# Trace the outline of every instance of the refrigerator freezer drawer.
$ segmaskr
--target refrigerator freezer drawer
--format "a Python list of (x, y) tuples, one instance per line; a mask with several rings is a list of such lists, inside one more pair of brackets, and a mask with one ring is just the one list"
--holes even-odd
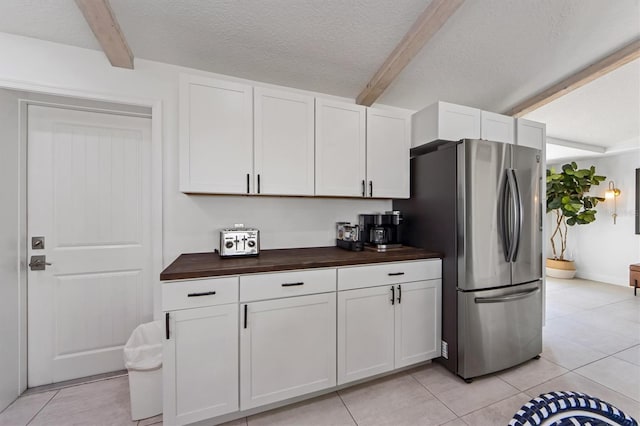
[(542, 352), (542, 296), (541, 281), (491, 290), (468, 292), (458, 292), (459, 333), (458, 338), (458, 374), (465, 379), (487, 374), (517, 365), (534, 357)]

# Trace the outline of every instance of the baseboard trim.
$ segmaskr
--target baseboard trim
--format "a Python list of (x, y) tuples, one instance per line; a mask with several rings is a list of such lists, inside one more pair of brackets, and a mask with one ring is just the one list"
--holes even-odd
[(24, 392), (21, 396), (61, 389), (104, 380), (110, 379), (127, 375), (127, 370), (119, 370), (117, 371), (111, 372), (75, 379), (29, 388)]
[(628, 286), (628, 275), (614, 276), (604, 274), (592, 273), (583, 271), (578, 267), (578, 271), (576, 275), (577, 278), (585, 279), (587, 280), (596, 281), (619, 286), (626, 287)]

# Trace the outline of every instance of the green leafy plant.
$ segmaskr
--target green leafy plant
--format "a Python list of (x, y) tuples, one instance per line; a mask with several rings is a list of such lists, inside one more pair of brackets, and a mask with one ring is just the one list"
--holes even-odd
[[(605, 198), (586, 195), (590, 189), (592, 185), (598, 185), (607, 177), (596, 175), (594, 165), (587, 169), (579, 169), (575, 162), (562, 165), (562, 171), (557, 172), (552, 168), (546, 170), (546, 181), (547, 213), (554, 212), (555, 216), (555, 225), (550, 238), (554, 260), (563, 260), (567, 245), (567, 226), (582, 225), (592, 223), (596, 218), (596, 211), (594, 207)], [(555, 245), (557, 238), (559, 242), (559, 247)]]

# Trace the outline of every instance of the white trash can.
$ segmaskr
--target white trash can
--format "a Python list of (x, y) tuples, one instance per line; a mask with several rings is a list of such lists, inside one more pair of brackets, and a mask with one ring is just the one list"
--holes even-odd
[(135, 328), (124, 347), (124, 354), (125, 366), (128, 371), (132, 420), (137, 420), (155, 416), (162, 412), (162, 325), (161, 320), (143, 324)]

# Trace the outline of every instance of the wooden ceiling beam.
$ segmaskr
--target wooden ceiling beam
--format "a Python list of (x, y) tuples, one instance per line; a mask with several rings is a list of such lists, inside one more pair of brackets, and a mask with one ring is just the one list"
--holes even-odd
[(446, 22), (462, 4), (465, 0), (432, 0), (407, 33), (367, 84), (364, 90), (357, 96), (356, 104), (368, 106), (373, 104), (399, 74), (410, 62), (420, 50)]
[(77, 5), (81, 11), (90, 27), (96, 37), (112, 66), (133, 69), (133, 55), (119, 26), (108, 0), (75, 0)]
[(520, 117), (545, 105), (563, 96), (620, 67), (640, 57), (640, 39), (637, 39), (619, 50), (577, 72), (545, 90), (522, 102), (505, 113), (516, 117)]

